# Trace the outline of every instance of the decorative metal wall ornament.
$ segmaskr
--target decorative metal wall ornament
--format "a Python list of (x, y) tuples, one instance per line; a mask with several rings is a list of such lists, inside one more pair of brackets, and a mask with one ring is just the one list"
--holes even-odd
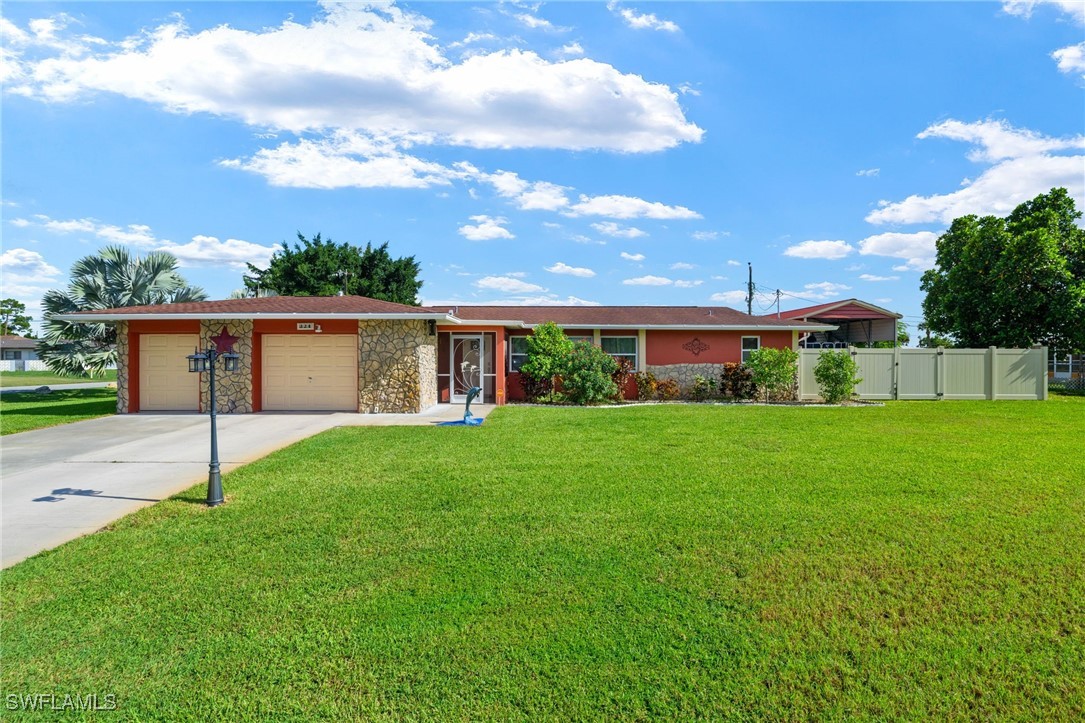
[(709, 350), (710, 346), (701, 341), (700, 339), (695, 337), (693, 340), (682, 345), (682, 348), (690, 352), (695, 356), (699, 355), (702, 352)]

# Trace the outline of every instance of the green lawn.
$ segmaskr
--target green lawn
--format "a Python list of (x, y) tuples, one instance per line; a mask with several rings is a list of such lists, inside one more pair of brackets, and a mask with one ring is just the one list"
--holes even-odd
[(116, 370), (106, 370), (103, 375), (92, 378), (60, 375), (46, 371), (0, 371), (0, 388), (18, 386), (39, 386), (46, 385), (50, 386), (67, 384), (93, 382), (116, 382)]
[(0, 395), (0, 435), (4, 435), (63, 424), (116, 413), (116, 388), (65, 389), (58, 388), (45, 395), (34, 392), (10, 392)]
[(5, 572), (2, 577), (2, 693), (115, 694), (120, 717), (143, 720), (338, 719), (953, 719), (1082, 720), (1085, 702), (1085, 398), (1059, 397), (1047, 402), (909, 402), (854, 408), (661, 406), (602, 409), (502, 408), (478, 428), (343, 428), (324, 433), (225, 476), (226, 506), (206, 509), (203, 485)]

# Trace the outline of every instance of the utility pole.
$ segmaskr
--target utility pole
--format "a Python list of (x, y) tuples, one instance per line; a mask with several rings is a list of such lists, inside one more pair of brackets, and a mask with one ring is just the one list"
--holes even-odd
[(752, 315), (752, 304), (754, 293), (754, 284), (752, 274), (752, 263), (748, 262), (749, 273), (747, 301), (748, 311), (748, 315)]
[(775, 293), (776, 299), (776, 304), (777, 318), (779, 319), (781, 318), (780, 303), (781, 292), (778, 288)]

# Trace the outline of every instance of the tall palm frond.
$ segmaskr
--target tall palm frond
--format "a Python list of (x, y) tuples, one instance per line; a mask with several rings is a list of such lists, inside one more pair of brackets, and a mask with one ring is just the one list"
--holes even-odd
[(43, 336), (38, 345), (38, 353), (52, 371), (72, 375), (93, 376), (116, 364), (116, 330), (114, 325), (106, 323), (74, 323), (55, 319), (57, 315), (122, 307), (206, 300), (206, 295), (202, 288), (189, 286), (177, 270), (177, 259), (168, 253), (153, 252), (142, 258), (133, 255), (124, 247), (112, 246), (102, 249), (97, 255), (81, 258), (72, 266), (71, 279), (67, 291), (50, 290), (43, 297)]

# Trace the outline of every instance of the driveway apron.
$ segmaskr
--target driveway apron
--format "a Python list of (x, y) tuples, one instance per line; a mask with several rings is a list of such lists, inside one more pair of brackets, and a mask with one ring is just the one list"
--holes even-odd
[[(180, 492), (207, 478), (209, 455), (209, 423), (207, 415), (185, 414), (137, 414), (112, 416), (0, 437), (0, 481), (2, 564), (5, 568), (37, 553), (98, 530), (126, 514)], [(220, 464), (223, 473), (314, 434), (339, 426), (400, 425), (431, 425), (461, 416), (462, 409), (443, 404), (419, 415), (385, 414), (304, 413), (225, 415), (218, 416)]]

